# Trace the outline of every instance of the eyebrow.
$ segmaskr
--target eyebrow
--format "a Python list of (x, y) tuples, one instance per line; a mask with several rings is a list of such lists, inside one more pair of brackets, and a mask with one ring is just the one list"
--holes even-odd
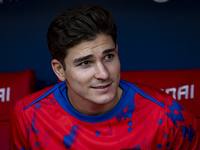
[[(87, 55), (82, 57), (81, 57), (74, 60), (74, 63), (77, 63), (82, 62), (86, 60), (94, 57), (93, 55)], [(107, 49), (103, 51), (103, 54), (106, 54), (112, 52), (116, 50), (116, 48), (111, 48), (113, 49)]]
[(103, 51), (103, 54), (106, 54), (112, 52), (116, 50), (116, 48), (111, 48), (113, 49), (108, 49)]
[(78, 63), (84, 61), (93, 57), (93, 55), (86, 55), (88, 56), (81, 57), (74, 60), (74, 63)]

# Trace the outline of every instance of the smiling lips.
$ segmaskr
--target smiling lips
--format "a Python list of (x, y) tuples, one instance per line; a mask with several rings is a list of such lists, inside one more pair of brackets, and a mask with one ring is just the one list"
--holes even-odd
[(106, 90), (110, 87), (112, 83), (108, 83), (110, 84), (96, 86), (92, 86), (93, 89), (102, 90)]
[(103, 89), (111, 85), (112, 84), (110, 84), (103, 86), (94, 87), (92, 88), (99, 89)]

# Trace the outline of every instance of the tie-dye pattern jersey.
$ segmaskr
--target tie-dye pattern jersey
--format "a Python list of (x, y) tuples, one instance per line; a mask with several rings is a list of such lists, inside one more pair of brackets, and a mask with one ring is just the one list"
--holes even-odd
[(66, 84), (62, 82), (28, 96), (19, 101), (16, 105), (11, 119), (10, 134), (10, 149), (27, 150), (65, 150), (69, 149), (84, 150), (132, 150), (136, 149), (147, 150), (199, 150), (198, 146), (200, 138), (199, 132), (197, 128), (197, 124), (196, 119), (192, 116), (171, 97), (163, 92), (143, 85), (137, 85), (121, 80), (120, 81), (120, 86), (123, 90), (123, 94), (118, 104), (111, 110), (103, 115), (95, 116), (85, 116), (77, 112), (69, 103), (66, 93)]

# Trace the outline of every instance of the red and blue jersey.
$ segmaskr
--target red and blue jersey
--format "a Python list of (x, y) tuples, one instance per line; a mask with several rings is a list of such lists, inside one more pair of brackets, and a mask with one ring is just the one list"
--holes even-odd
[(19, 101), (15, 106), (11, 120), (10, 131), (10, 150), (14, 149), (25, 150), (29, 149), (34, 150), (40, 149), (55, 150), (55, 149), (62, 150), (70, 149), (83, 150), (132, 150), (136, 149), (147, 150), (153, 149), (154, 150), (160, 149), (173, 150), (179, 149), (184, 150), (199, 150), (200, 137), (197, 125), (196, 119), (190, 114), (171, 97), (162, 91), (158, 90), (142, 85), (137, 85), (121, 80), (119, 85), (123, 90), (123, 94), (118, 104), (111, 110), (104, 114), (97, 116), (85, 116), (76, 111), (71, 105), (68, 100), (66, 92), (67, 87), (65, 82), (60, 82), (53, 86), (44, 89), (28, 96)]

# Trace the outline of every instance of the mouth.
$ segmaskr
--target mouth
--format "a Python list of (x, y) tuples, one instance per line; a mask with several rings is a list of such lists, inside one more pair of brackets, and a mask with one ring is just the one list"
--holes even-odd
[(110, 83), (111, 84), (97, 86), (91, 88), (98, 89), (104, 89), (110, 86), (112, 84)]
[(108, 92), (113, 82), (109, 82), (102, 84), (98, 84), (94, 86), (91, 86), (91, 88), (99, 92)]

